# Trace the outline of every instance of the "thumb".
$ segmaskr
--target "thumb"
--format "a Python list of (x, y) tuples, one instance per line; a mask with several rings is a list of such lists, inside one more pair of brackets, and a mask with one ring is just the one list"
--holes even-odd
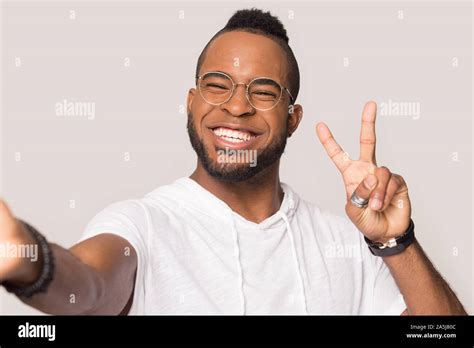
[(6, 202), (6, 201), (1, 198), (0, 199), (0, 221), (4, 219), (8, 219), (9, 220), (13, 218), (13, 215), (10, 208)]
[(6, 201), (1, 198), (0, 199), (0, 236), (5, 236), (9, 234), (9, 233), (18, 229), (18, 222)]

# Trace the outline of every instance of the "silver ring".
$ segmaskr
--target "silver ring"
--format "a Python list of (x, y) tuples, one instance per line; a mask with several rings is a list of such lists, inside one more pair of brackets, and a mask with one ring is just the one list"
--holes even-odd
[(369, 199), (364, 199), (356, 195), (355, 190), (351, 196), (350, 200), (352, 204), (359, 208), (365, 208), (368, 204)]

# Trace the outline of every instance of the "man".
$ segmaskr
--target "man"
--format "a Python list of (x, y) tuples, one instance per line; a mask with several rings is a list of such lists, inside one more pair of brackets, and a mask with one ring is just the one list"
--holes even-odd
[(197, 166), (191, 176), (159, 188), (141, 198), (114, 203), (95, 216), (88, 225), (80, 242), (68, 250), (47, 242), (34, 228), (14, 218), (4, 202), (0, 207), (1, 241), (18, 244), (40, 245), (42, 262), (33, 263), (17, 258), (1, 260), (0, 278), (8, 290), (16, 294), (26, 303), (44, 312), (58, 314), (447, 314), (467, 314), (458, 299), (429, 261), (415, 239), (407, 186), (402, 176), (392, 173), (385, 167), (378, 167), (375, 158), (375, 128), (376, 106), (373, 102), (366, 103), (362, 116), (360, 159), (352, 160), (347, 157), (324, 123), (317, 124), (316, 131), (322, 144), (342, 175), (347, 195), (346, 210), (348, 218), (336, 216), (302, 200), (289, 186), (279, 181), (279, 163), (287, 140), (297, 129), (303, 114), (302, 106), (295, 103), (299, 89), (299, 71), (284, 28), (280, 21), (269, 13), (253, 9), (237, 11), (224, 28), (211, 39), (199, 58), (196, 73), (196, 87), (189, 90), (187, 104), (189, 137), (198, 157)]

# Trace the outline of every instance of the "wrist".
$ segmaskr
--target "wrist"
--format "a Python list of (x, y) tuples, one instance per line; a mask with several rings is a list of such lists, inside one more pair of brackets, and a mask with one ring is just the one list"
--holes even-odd
[(392, 255), (383, 256), (381, 257), (385, 260), (384, 261), (388, 262), (388, 260), (398, 260), (397, 257), (404, 257), (407, 255), (411, 255), (416, 247), (416, 245), (418, 242), (416, 238), (416, 236), (413, 241), (413, 242), (408, 245), (400, 252)]
[[(50, 245), (44, 236), (40, 233), (32, 226), (26, 222), (20, 220), (21, 230), (27, 235), (29, 234), (33, 241), (29, 246), (33, 249), (32, 255), (36, 252), (36, 258), (29, 260), (30, 265), (24, 262), (17, 268), (18, 272), (14, 277), (7, 277), (8, 280), (1, 283), (7, 291), (13, 293), (18, 296), (29, 298), (36, 294), (46, 292), (53, 279), (54, 273), (54, 256)], [(27, 236), (25, 240), (30, 240)]]
[[(30, 259), (26, 258), (21, 258), (20, 265), (15, 273), (5, 280), (7, 283), (13, 286), (24, 286), (35, 282), (39, 278), (43, 264), (43, 259), (40, 251), (37, 259), (39, 260), (34, 261)], [(37, 248), (37, 243), (32, 247)]]
[(414, 228), (414, 224), (412, 219), (410, 219), (410, 223), (408, 228), (401, 236), (395, 237), (389, 239), (384, 242), (380, 242), (369, 240), (366, 236), (364, 238), (372, 254), (376, 256), (390, 256), (398, 254), (402, 252), (407, 248), (415, 241)]
[(15, 270), (5, 280), (8, 284), (22, 286), (34, 282), (39, 278), (43, 264), (43, 256), (37, 241), (25, 227), (21, 221), (17, 220), (18, 225), (20, 229), (20, 236), (15, 241), (8, 243), (15, 246), (16, 254), (16, 266), (12, 268)]

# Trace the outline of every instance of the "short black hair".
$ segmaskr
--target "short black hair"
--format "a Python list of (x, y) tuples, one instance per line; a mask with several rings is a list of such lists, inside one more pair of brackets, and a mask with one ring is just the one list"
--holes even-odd
[(198, 59), (196, 70), (196, 79), (199, 75), (199, 72), (206, 55), (207, 50), (210, 45), (216, 38), (224, 33), (232, 31), (244, 31), (265, 36), (275, 41), (284, 51), (286, 55), (289, 69), (288, 74), (288, 87), (293, 97), (293, 104), (298, 96), (300, 85), (300, 77), (298, 64), (292, 50), (289, 45), (289, 39), (285, 28), (280, 20), (269, 12), (265, 12), (255, 7), (250, 9), (244, 9), (236, 11), (228, 21), (224, 28), (217, 32), (210, 40), (204, 48)]

